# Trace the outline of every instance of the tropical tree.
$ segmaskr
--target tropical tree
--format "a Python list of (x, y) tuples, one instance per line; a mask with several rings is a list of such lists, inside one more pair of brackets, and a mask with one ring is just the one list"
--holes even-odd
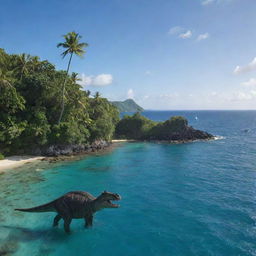
[(100, 97), (100, 93), (97, 91), (94, 96), (95, 99), (99, 99)]
[(61, 110), (60, 115), (58, 120), (58, 124), (60, 123), (63, 115), (64, 109), (64, 101), (65, 87), (67, 80), (71, 62), (73, 55), (74, 54), (79, 56), (82, 57), (85, 52), (85, 51), (83, 48), (87, 47), (89, 45), (86, 43), (80, 43), (79, 41), (82, 37), (77, 33), (73, 31), (74, 32), (70, 32), (63, 36), (65, 40), (63, 43), (59, 43), (57, 46), (58, 48), (60, 47), (64, 47), (62, 48), (67, 49), (61, 54), (64, 59), (66, 55), (70, 54), (70, 56), (66, 72), (66, 75), (63, 83), (62, 92), (62, 97)]
[(84, 91), (86, 96), (89, 97), (91, 95), (91, 91), (89, 90), (85, 91)]
[(29, 70), (29, 64), (31, 67), (30, 63), (31, 64), (32, 59), (31, 55), (23, 53), (24, 54), (21, 54), (17, 55), (16, 60), (17, 61), (15, 71), (16, 72), (19, 74), (20, 78), (21, 81), (23, 76), (23, 75), (28, 74)]
[(79, 74), (75, 72), (72, 72), (71, 77), (71, 79), (73, 83), (77, 83), (77, 81), (81, 81), (81, 78), (79, 78)]

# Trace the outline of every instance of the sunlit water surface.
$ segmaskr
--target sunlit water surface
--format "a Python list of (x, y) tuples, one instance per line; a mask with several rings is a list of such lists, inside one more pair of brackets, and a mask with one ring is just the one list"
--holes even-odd
[[(40, 169), (40, 167), (26, 166), (21, 169), (12, 170), (0, 176), (0, 255), (36, 256), (41, 255), (61, 256), (78, 255), (98, 256), (141, 255), (174, 255), (203, 255), (256, 255), (256, 229), (255, 225), (256, 215), (255, 192), (256, 170), (255, 164), (256, 148), (256, 112), (217, 112), (201, 111), (199, 112), (144, 112), (146, 116), (156, 120), (163, 120), (174, 114), (185, 115), (193, 126), (224, 137), (224, 139), (213, 141), (174, 145), (147, 143), (125, 143), (118, 147), (111, 153), (87, 157), (79, 161), (66, 163), (46, 169)], [(96, 214), (93, 229), (84, 229), (82, 220), (74, 220), (71, 226), (73, 234), (65, 235), (62, 224), (57, 228), (51, 228), (54, 213), (24, 213), (12, 211), (17, 207), (30, 207), (45, 203), (71, 190), (84, 190), (96, 195), (105, 190), (119, 193), (122, 197), (120, 209), (106, 209)]]

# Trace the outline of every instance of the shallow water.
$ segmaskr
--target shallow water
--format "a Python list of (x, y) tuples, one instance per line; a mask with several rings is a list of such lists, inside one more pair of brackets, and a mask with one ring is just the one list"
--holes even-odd
[[(62, 255), (91, 255), (95, 256), (112, 255), (214, 255), (256, 255), (256, 231), (255, 222), (256, 218), (255, 189), (256, 173), (255, 163), (256, 141), (256, 112), (214, 112), (202, 111), (198, 112), (144, 112), (146, 116), (156, 120), (163, 120), (174, 114), (181, 114), (187, 116), (194, 127), (225, 137), (221, 140), (174, 145), (147, 143), (123, 143), (112, 152), (103, 155), (91, 156), (76, 162), (65, 162), (60, 165), (43, 170), (33, 167), (26, 166), (21, 169), (13, 170), (0, 176), (0, 198), (1, 202), (0, 217), (0, 255), (49, 255), (53, 256)], [(72, 235), (65, 235), (61, 224), (59, 228), (51, 228), (54, 213), (24, 213), (12, 211), (17, 207), (29, 207), (50, 201), (68, 191), (84, 190), (98, 196), (104, 189), (122, 195), (121, 207), (117, 209), (106, 209), (96, 214), (93, 229), (84, 229), (82, 220), (74, 220), (71, 226)]]

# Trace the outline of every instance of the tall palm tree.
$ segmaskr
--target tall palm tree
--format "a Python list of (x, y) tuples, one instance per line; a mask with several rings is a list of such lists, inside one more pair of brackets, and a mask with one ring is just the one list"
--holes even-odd
[(66, 72), (66, 75), (63, 83), (62, 92), (62, 99), (61, 112), (58, 121), (58, 125), (61, 121), (64, 110), (64, 102), (65, 86), (67, 79), (70, 66), (73, 55), (74, 54), (79, 56), (82, 57), (85, 52), (85, 50), (83, 50), (83, 48), (88, 46), (88, 44), (86, 43), (79, 43), (79, 41), (82, 37), (77, 33), (73, 31), (74, 32), (70, 32), (63, 36), (66, 42), (60, 43), (57, 46), (58, 48), (61, 47), (65, 48), (66, 50), (61, 54), (64, 59), (67, 54), (70, 54), (70, 56)]

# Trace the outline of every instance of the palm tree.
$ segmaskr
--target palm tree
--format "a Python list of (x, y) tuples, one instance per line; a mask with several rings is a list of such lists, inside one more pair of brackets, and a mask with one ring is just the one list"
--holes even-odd
[(81, 77), (80, 79), (78, 75), (79, 75), (79, 74), (75, 72), (72, 72), (71, 77), (72, 82), (75, 83), (78, 81), (81, 81)]
[(97, 91), (94, 96), (95, 99), (99, 99), (100, 97), (100, 93)]
[(63, 43), (59, 43), (57, 46), (58, 48), (61, 47), (65, 48), (66, 50), (61, 54), (63, 58), (68, 54), (70, 54), (70, 56), (66, 72), (66, 75), (63, 83), (62, 92), (62, 99), (61, 112), (58, 121), (58, 125), (61, 121), (64, 110), (64, 100), (65, 86), (67, 79), (70, 66), (73, 55), (74, 54), (78, 55), (78, 56), (82, 57), (85, 52), (85, 50), (83, 50), (83, 48), (88, 46), (88, 44), (86, 43), (79, 43), (79, 41), (82, 37), (77, 33), (73, 31), (74, 32), (70, 32), (63, 36), (65, 40), (65, 42)]
[(28, 73), (29, 71), (29, 64), (31, 64), (32, 57), (31, 56), (31, 55), (23, 53), (23, 54), (18, 55), (17, 57), (17, 61), (16, 66), (17, 66), (15, 70), (20, 76), (20, 80), (22, 80), (23, 75)]
[(39, 69), (40, 63), (40, 58), (37, 56), (33, 56), (31, 59), (31, 67), (34, 72), (37, 71), (38, 67)]
[(91, 91), (89, 90), (85, 91), (84, 91), (86, 96), (89, 97), (91, 95)]

